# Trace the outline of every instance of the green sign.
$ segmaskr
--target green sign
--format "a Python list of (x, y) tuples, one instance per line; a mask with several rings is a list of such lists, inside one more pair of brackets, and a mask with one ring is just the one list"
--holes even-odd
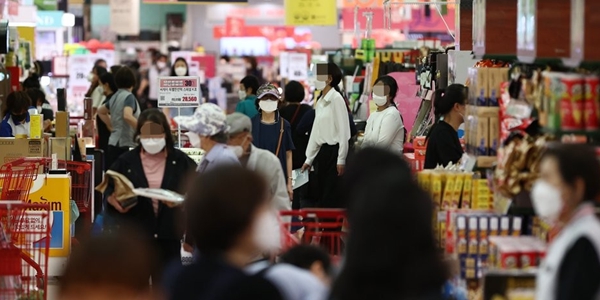
[(43, 11), (54, 11), (58, 10), (58, 0), (34, 0), (34, 3), (38, 10)]

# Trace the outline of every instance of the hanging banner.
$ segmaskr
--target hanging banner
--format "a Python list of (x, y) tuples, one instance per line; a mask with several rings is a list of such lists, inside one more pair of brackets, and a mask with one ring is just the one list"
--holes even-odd
[(140, 31), (140, 1), (122, 0), (109, 0), (110, 14), (110, 30), (115, 33), (121, 35), (139, 35)]
[(159, 92), (158, 107), (198, 107), (200, 104), (201, 95), (200, 78), (193, 76), (173, 76), (171, 77), (159, 77)]
[(337, 25), (338, 18), (336, 0), (296, 0), (292, 1), (285, 1), (285, 25), (292, 26), (326, 26)]

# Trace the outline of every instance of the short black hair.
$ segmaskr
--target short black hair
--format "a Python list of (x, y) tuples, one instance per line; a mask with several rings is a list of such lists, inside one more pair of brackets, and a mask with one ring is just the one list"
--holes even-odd
[(567, 184), (573, 186), (578, 179), (583, 180), (585, 186), (584, 197), (583, 201), (597, 201), (600, 194), (600, 186), (597, 181), (600, 177), (600, 162), (593, 147), (585, 144), (571, 144), (554, 142), (548, 144), (546, 149), (542, 155), (542, 159), (547, 158), (553, 158), (556, 160), (561, 177)]
[(188, 233), (194, 239), (196, 247), (202, 255), (213, 256), (221, 255), (233, 247), (240, 237), (253, 223), (257, 210), (264, 205), (268, 205), (268, 188), (263, 176), (254, 171), (238, 166), (229, 165), (215, 168), (199, 175), (196, 179), (186, 197), (184, 210), (186, 215)]
[(37, 104), (37, 103), (40, 99), (42, 102), (45, 100), (45, 96), (44, 92), (40, 89), (34, 88), (30, 88), (26, 90), (26, 91), (32, 103), (32, 105)]
[(107, 64), (106, 60), (102, 59), (97, 59), (94, 63), (94, 67), (96, 67), (100, 65), (101, 64)]
[(246, 89), (251, 88), (252, 90), (251, 94), (256, 95), (257, 91), (260, 86), (259, 80), (256, 76), (252, 75), (246, 75), (240, 82), (240, 84), (243, 84)]
[(137, 140), (141, 133), (141, 129), (146, 123), (151, 122), (159, 125), (163, 128), (165, 136), (166, 143), (166, 147), (167, 151), (171, 151), (175, 146), (174, 139), (171, 130), (170, 124), (167, 119), (164, 113), (158, 109), (154, 108), (150, 108), (143, 111), (140, 115), (138, 119), (137, 126), (135, 134), (135, 139)]
[(6, 99), (6, 110), (4, 114), (5, 115), (8, 113), (17, 113), (19, 114), (23, 112), (28, 110), (31, 105), (31, 100), (27, 92), (23, 91), (16, 91), (9, 93)]
[(35, 88), (40, 89), (41, 89), (40, 78), (38, 74), (34, 73), (27, 78), (23, 81), (22, 85), (23, 89)]
[(105, 68), (101, 66), (95, 66), (93, 69), (98, 77), (108, 72), (109, 71)]
[(100, 82), (103, 84), (108, 84), (108, 85), (110, 88), (112, 93), (115, 93), (118, 89), (117, 85), (116, 85), (113, 73), (105, 73), (99, 77)]
[(291, 81), (286, 84), (284, 94), (284, 100), (288, 102), (295, 103), (299, 103), (303, 101), (305, 97), (305, 89), (303, 85), (299, 82), (297, 81)]
[(219, 59), (222, 59), (226, 61), (228, 64), (230, 61), (230, 57), (227, 55), (223, 55), (219, 57), (221, 58)]
[(114, 74), (116, 74), (120, 68), (123, 66), (121, 65), (114, 65), (110, 67), (110, 72)]
[(280, 262), (289, 264), (293, 265), (302, 269), (310, 270), (311, 266), (316, 262), (320, 262), (322, 265), (326, 273), (331, 274), (331, 259), (328, 253), (323, 249), (319, 247), (311, 245), (299, 245), (290, 249), (280, 257)]
[(136, 77), (134, 73), (129, 67), (125, 66), (122, 66), (115, 75), (115, 82), (118, 88), (122, 88), (126, 89), (133, 88), (136, 84)]

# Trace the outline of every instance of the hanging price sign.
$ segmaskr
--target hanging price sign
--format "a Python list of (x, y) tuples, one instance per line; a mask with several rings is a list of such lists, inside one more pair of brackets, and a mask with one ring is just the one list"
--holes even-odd
[(200, 105), (201, 93), (200, 78), (195, 76), (183, 76), (179, 77), (159, 77), (159, 92), (158, 107), (196, 107)]

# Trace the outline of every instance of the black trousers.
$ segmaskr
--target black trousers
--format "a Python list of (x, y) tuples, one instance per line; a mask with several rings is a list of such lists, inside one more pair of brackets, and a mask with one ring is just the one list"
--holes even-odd
[(105, 170), (108, 170), (117, 159), (123, 154), (129, 151), (129, 147), (121, 147), (109, 145), (105, 161)]
[(317, 206), (323, 208), (343, 208), (343, 202), (339, 195), (338, 184), (340, 180), (337, 171), (337, 162), (339, 145), (328, 145), (326, 144), (321, 146), (320, 150), (315, 159), (314, 165), (315, 169), (316, 185), (311, 185), (312, 188), (316, 188), (316, 194), (314, 194)]
[(175, 263), (181, 264), (181, 244), (180, 240), (155, 239), (153, 244), (157, 260), (156, 264), (151, 275), (153, 288), (156, 287), (161, 288), (163, 283), (163, 277), (166, 269), (168, 265)]

